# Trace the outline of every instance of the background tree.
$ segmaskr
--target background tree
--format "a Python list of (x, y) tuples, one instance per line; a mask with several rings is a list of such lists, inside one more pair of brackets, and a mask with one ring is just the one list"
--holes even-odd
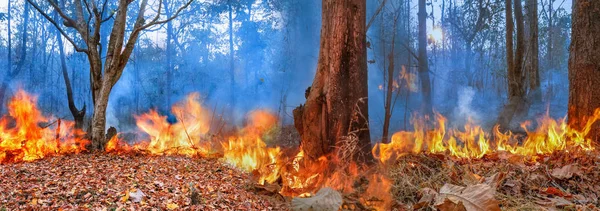
[(525, 71), (527, 76), (529, 89), (528, 90), (529, 100), (538, 102), (541, 101), (540, 79), (539, 68), (539, 60), (538, 21), (538, 4), (537, 0), (527, 0), (526, 3), (527, 18), (528, 28), (528, 40), (526, 56)]
[[(498, 124), (504, 129), (508, 129), (515, 116), (520, 117), (527, 113), (528, 105), (525, 96), (525, 78), (523, 66), (524, 49), (525, 45), (524, 38), (524, 29), (522, 5), (521, 0), (516, 0), (514, 3), (510, 0), (505, 0), (506, 10), (506, 49), (508, 92), (508, 102), (504, 107), (498, 117)], [(514, 14), (516, 25), (516, 48), (513, 52), (513, 35), (514, 31), (513, 12), (512, 7), (514, 4)]]
[(418, 67), (419, 73), (419, 77), (421, 84), (421, 90), (423, 98), (422, 107), (422, 115), (430, 115), (432, 112), (431, 86), (429, 74), (429, 69), (427, 53), (427, 29), (426, 18), (427, 20), (426, 4), (425, 0), (419, 0), (418, 7), (419, 7), (418, 16), (419, 31), (418, 40), (419, 40), (418, 44), (419, 48), (418, 47), (419, 63)]
[[(600, 86), (600, 36), (600, 21), (600, 1), (592, 0), (576, 0), (573, 5), (572, 30), (572, 39), (570, 47), (569, 66), (569, 78), (570, 88), (569, 97), (568, 120), (571, 126), (581, 129), (586, 123), (585, 118), (593, 114), (595, 109), (600, 108), (600, 89), (596, 88)], [(600, 125), (596, 123), (588, 135), (593, 140), (597, 141), (600, 140)]]
[(358, 0), (339, 1), (335, 0), (323, 0), (321, 37), (318, 67), (312, 86), (308, 90), (306, 104), (297, 108), (294, 112), (295, 124), (301, 136), (301, 146), (308, 157), (315, 159), (333, 152), (336, 146), (341, 148), (346, 139), (353, 141), (358, 151), (353, 157), (358, 160), (370, 159), (370, 137), (368, 121), (368, 104), (366, 46), (366, 0)]
[[(33, 0), (26, 0), (40, 13), (55, 26), (68, 41), (74, 46), (76, 51), (85, 53), (89, 60), (91, 77), (90, 78), (92, 99), (94, 106), (94, 111), (91, 124), (91, 131), (92, 147), (98, 149), (103, 147), (105, 142), (106, 112), (110, 93), (114, 85), (120, 78), (132, 52), (141, 31), (153, 26), (165, 23), (173, 19), (194, 0), (190, 0), (176, 11), (171, 18), (161, 20), (163, 1), (158, 1), (158, 8), (155, 15), (147, 23), (145, 15), (149, 0), (140, 0), (139, 9), (130, 34), (126, 37), (127, 16), (132, 2), (127, 0), (119, 0), (115, 12), (105, 16), (109, 11), (106, 0), (99, 6), (96, 1), (84, 1), (76, 0), (71, 3), (69, 12), (52, 0), (46, 2), (61, 16), (64, 26), (59, 25), (59, 21), (50, 17), (46, 11)], [(113, 18), (113, 23), (106, 50), (107, 54), (103, 62), (102, 52), (101, 35), (102, 24)], [(84, 44), (78, 43), (65, 32), (64, 27), (75, 29), (78, 33), (78, 37)]]

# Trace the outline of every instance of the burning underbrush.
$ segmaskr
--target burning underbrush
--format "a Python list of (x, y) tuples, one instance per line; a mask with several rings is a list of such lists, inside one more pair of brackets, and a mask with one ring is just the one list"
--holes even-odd
[(36, 98), (21, 90), (16, 93), (8, 104), (8, 115), (0, 118), (0, 163), (6, 163), (24, 161), (31, 161), (54, 155), (63, 154), (78, 153), (85, 150), (85, 145), (90, 142), (82, 138), (85, 132), (74, 128), (75, 123), (73, 122), (45, 116), (40, 112), (36, 105)]
[[(427, 118), (413, 118), (414, 131), (399, 131), (393, 135), (390, 143), (375, 145), (372, 151), (377, 164), (357, 164), (343, 154), (353, 154), (340, 148), (333, 154), (310, 160), (301, 148), (285, 148), (277, 145), (276, 136), (282, 129), (278, 124), (278, 119), (268, 111), (259, 110), (248, 113), (245, 126), (230, 133), (224, 133), (211, 127), (215, 118), (214, 113), (202, 105), (197, 94), (192, 94), (172, 107), (171, 113), (176, 119), (175, 123), (167, 120), (167, 116), (154, 110), (135, 116), (138, 132), (145, 137), (131, 144), (116, 135), (105, 146), (105, 152), (116, 154), (135, 154), (144, 156), (181, 155), (189, 157), (219, 158), (222, 162), (251, 174), (257, 190), (272, 194), (293, 197), (292, 206), (317, 206), (325, 199), (330, 200), (327, 204), (348, 209), (373, 209), (382, 210), (425, 207), (445, 209), (462, 207), (468, 209), (472, 204), (483, 203), (485, 210), (494, 210), (501, 205), (512, 207), (524, 205), (521, 200), (534, 200), (540, 207), (543, 200), (554, 203), (559, 196), (574, 205), (598, 204), (597, 200), (581, 200), (599, 193), (596, 167), (598, 157), (591, 140), (586, 137), (591, 127), (600, 117), (600, 111), (595, 112), (582, 130), (573, 129), (563, 120), (557, 120), (547, 117), (540, 119), (535, 130), (528, 122), (521, 124), (526, 134), (501, 133), (497, 126), (490, 133), (475, 124), (467, 124), (461, 129), (447, 129), (447, 120), (440, 114), (435, 115), (434, 124), (426, 124)], [(88, 141), (83, 139), (83, 132), (74, 129), (72, 123), (42, 116), (35, 104), (35, 99), (21, 90), (9, 104), (9, 116), (3, 117), (0, 123), (0, 163), (36, 160), (53, 155), (83, 152)], [(553, 172), (571, 163), (577, 163), (577, 170), (559, 178)], [(588, 182), (597, 186), (575, 187), (576, 182)], [(344, 141), (350, 145), (358, 143), (350, 139)], [(475, 192), (477, 195), (460, 195), (465, 192)], [(55, 122), (40, 126), (39, 122)], [(521, 178), (532, 182), (520, 182)], [(596, 172), (591, 174), (585, 174), (579, 172)], [(514, 197), (520, 194), (528, 197)], [(542, 194), (533, 196), (533, 192)]]

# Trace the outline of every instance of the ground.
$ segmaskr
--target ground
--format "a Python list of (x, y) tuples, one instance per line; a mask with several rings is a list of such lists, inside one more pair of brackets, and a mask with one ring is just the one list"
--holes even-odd
[[(0, 210), (82, 210), (119, 210), (123, 208), (127, 210), (215, 210), (289, 210), (291, 198), (285, 197), (254, 184), (252, 176), (223, 164), (219, 159), (175, 156), (123, 155), (102, 153), (86, 153), (51, 157), (35, 161), (0, 165)], [(451, 198), (452, 193), (442, 193), (443, 186), (450, 185), (467, 188), (485, 184), (494, 189), (490, 197), (501, 210), (600, 210), (600, 157), (597, 151), (581, 151), (577, 152), (559, 152), (534, 159), (503, 153), (495, 153), (479, 159), (466, 160), (437, 154), (404, 155), (395, 162), (380, 166), (392, 181), (393, 208), (397, 210), (431, 210), (442, 207), (435, 201), (439, 198)], [(480, 198), (462, 198), (463, 202), (484, 203)]]
[(67, 210), (86, 208), (93, 210), (120, 210), (124, 208), (128, 210), (136, 210), (153, 208), (157, 210), (174, 209), (205, 210), (277, 210), (288, 209), (281, 202), (272, 197), (260, 194), (254, 191), (249, 175), (224, 165), (216, 159), (201, 158), (197, 159), (175, 156), (148, 156), (100, 154), (93, 153), (52, 157), (32, 162), (28, 162), (0, 165), (0, 210), (37, 210), (41, 209), (54, 210), (60, 209)]

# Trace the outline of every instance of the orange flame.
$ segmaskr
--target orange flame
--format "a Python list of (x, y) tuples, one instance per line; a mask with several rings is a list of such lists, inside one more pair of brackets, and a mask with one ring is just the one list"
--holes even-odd
[(167, 117), (160, 115), (155, 109), (149, 112), (135, 117), (138, 128), (150, 136), (150, 140), (136, 145), (135, 147), (146, 150), (151, 154), (160, 155), (170, 155), (175, 154), (191, 156), (206, 156), (214, 152), (210, 144), (205, 136), (210, 128), (210, 117), (209, 112), (199, 103), (199, 93), (194, 93), (187, 96), (186, 100), (177, 104), (172, 107), (172, 113), (177, 117), (177, 123), (172, 124), (167, 121)]
[(526, 127), (531, 124), (527, 122), (521, 124), (527, 135), (521, 145), (517, 142), (519, 137), (509, 132), (505, 133), (500, 132), (498, 126), (494, 127), (493, 133), (487, 135), (480, 126), (474, 125), (471, 120), (464, 126), (464, 130), (446, 130), (446, 118), (436, 112), (436, 123), (434, 128), (430, 130), (426, 129), (423, 119), (413, 119), (414, 132), (402, 131), (398, 132), (393, 135), (389, 144), (377, 144), (373, 149), (373, 153), (380, 161), (384, 162), (408, 153), (418, 153), (422, 152), (435, 153), (446, 153), (461, 158), (480, 158), (488, 154), (498, 151), (506, 151), (513, 154), (528, 156), (547, 154), (563, 150), (574, 150), (579, 149), (588, 151), (593, 150), (592, 141), (586, 137), (592, 126), (600, 117), (600, 110), (596, 110), (593, 116), (588, 119), (585, 127), (581, 130), (570, 128), (564, 119), (554, 120), (547, 115), (538, 121), (538, 128), (532, 132)]
[(21, 89), (13, 97), (8, 104), (8, 116), (5, 116), (0, 119), (0, 163), (16, 162), (21, 161), (31, 161), (43, 158), (51, 155), (73, 153), (78, 153), (85, 150), (85, 145), (90, 142), (83, 138), (84, 132), (74, 128), (74, 122), (62, 120), (59, 119), (47, 126), (43, 127), (39, 126), (39, 123), (46, 122), (50, 122), (51, 118), (43, 116), (36, 105), (36, 97), (31, 96)]

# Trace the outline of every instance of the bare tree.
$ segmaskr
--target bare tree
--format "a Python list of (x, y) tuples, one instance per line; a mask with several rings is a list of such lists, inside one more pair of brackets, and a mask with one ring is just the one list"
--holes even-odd
[[(585, 118), (590, 116), (594, 113), (595, 109), (600, 108), (600, 78), (600, 36), (600, 21), (600, 1), (594, 0), (578, 0), (573, 2), (572, 29), (572, 37), (570, 46), (569, 67), (569, 82), (570, 86), (569, 97), (568, 122), (573, 127), (580, 129), (586, 124)], [(600, 124), (596, 123), (592, 128), (588, 136), (598, 142), (600, 135)]]
[[(189, 0), (183, 5), (169, 18), (161, 19), (163, 2), (158, 0), (158, 8), (148, 22), (145, 15), (149, 0), (134, 1), (139, 3), (139, 10), (130, 33), (126, 35), (127, 16), (133, 0), (119, 0), (115, 12), (110, 12), (108, 6), (108, 0), (99, 1), (73, 0), (68, 9), (60, 6), (53, 0), (44, 1), (61, 16), (62, 22), (49, 16), (46, 10), (41, 7), (35, 0), (26, 0), (40, 13), (55, 26), (70, 44), (74, 46), (75, 50), (86, 54), (90, 65), (90, 80), (94, 110), (91, 125), (91, 131), (92, 147), (96, 149), (103, 148), (105, 141), (106, 113), (109, 96), (112, 89), (121, 76), (140, 34), (144, 30), (154, 26), (166, 23), (177, 17), (179, 13), (189, 6), (193, 0)], [(106, 58), (102, 57), (101, 33), (102, 25), (112, 18), (113, 22), (106, 51)], [(66, 32), (66, 28), (74, 29), (80, 42)]]

